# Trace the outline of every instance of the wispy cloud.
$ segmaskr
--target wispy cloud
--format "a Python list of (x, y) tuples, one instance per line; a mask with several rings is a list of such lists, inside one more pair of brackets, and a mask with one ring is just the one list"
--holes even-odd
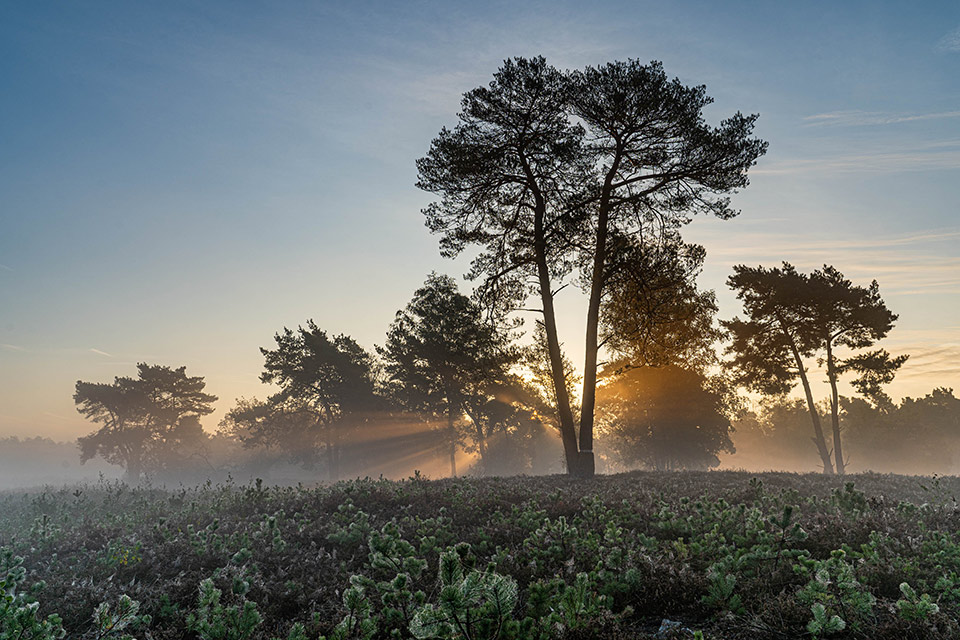
[(17, 345), (9, 344), (0, 344), (0, 348), (10, 351), (22, 352), (26, 352), (26, 349)]
[[(934, 242), (948, 242), (960, 238), (960, 229), (932, 229), (914, 233), (880, 236), (869, 238), (832, 238), (828, 239), (812, 238), (806, 240), (798, 238), (793, 234), (755, 233), (749, 239), (751, 246), (755, 242), (760, 243), (751, 248), (764, 247), (765, 252), (769, 242), (773, 241), (775, 246), (770, 246), (769, 251), (780, 251), (783, 247), (788, 246), (800, 252), (833, 252), (837, 250), (854, 250), (890, 248), (924, 244)], [(726, 253), (738, 250), (727, 246), (711, 252), (711, 254)]]
[(0, 270), (8, 271), (13, 272), (14, 270), (13, 268), (9, 266), (2, 263), (0, 263)]
[(945, 384), (949, 385), (953, 381), (960, 380), (960, 344), (952, 344), (933, 346), (926, 344), (904, 344), (892, 349), (897, 353), (906, 353), (911, 356), (898, 375), (899, 377), (910, 378), (929, 378), (936, 377), (942, 379)]
[(714, 246), (709, 252), (709, 256), (729, 262), (778, 262), (785, 259), (802, 269), (816, 268), (825, 263), (836, 264), (839, 256), (843, 257), (841, 268), (845, 275), (857, 281), (877, 279), (882, 285), (885, 292), (909, 295), (937, 293), (942, 294), (960, 294), (960, 256), (953, 255), (951, 249), (960, 237), (960, 230), (944, 229), (869, 238), (840, 237), (834, 238), (798, 237), (792, 234), (766, 233), (740, 233), (735, 243)]
[(856, 153), (781, 161), (751, 169), (751, 174), (783, 174), (821, 172), (841, 172), (890, 173), (894, 172), (960, 169), (960, 140), (941, 140), (925, 144), (912, 146), (907, 148), (867, 150)]
[(942, 51), (953, 52), (960, 52), (960, 27), (957, 28), (945, 35), (938, 41), (937, 48)]
[(90, 348), (89, 351), (93, 353), (112, 358), (112, 354), (110, 354), (104, 351), (94, 348)]
[(812, 115), (802, 118), (807, 126), (867, 126), (897, 124), (906, 122), (955, 118), (960, 117), (960, 110), (926, 113), (901, 113), (873, 112), (858, 110), (846, 110)]

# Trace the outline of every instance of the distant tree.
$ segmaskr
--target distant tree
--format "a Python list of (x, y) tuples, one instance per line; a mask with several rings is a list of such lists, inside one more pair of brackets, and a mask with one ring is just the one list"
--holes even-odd
[[(756, 405), (736, 416), (732, 421), (734, 432), (732, 438), (737, 452), (729, 462), (736, 467), (752, 470), (782, 470), (798, 472), (811, 471), (810, 445), (810, 415), (805, 400), (784, 395), (760, 396)], [(818, 411), (828, 411), (826, 403), (819, 402)]]
[(179, 448), (197, 442), (199, 423), (198, 418), (213, 412), (212, 404), (218, 397), (204, 393), (205, 383), (203, 377), (187, 377), (184, 367), (177, 368), (139, 363), (137, 378), (116, 377), (112, 384), (77, 381), (74, 399), (78, 410), (85, 418), (101, 425), (98, 430), (78, 440), (81, 451), (81, 463), (99, 456), (112, 463), (123, 466), (129, 481), (138, 481), (144, 471), (161, 469), (168, 456)]
[(902, 438), (898, 439), (906, 446), (894, 447), (902, 455), (903, 449), (908, 447), (917, 451), (914, 463), (908, 471), (926, 473), (937, 470), (956, 475), (960, 468), (960, 400), (951, 388), (937, 387), (922, 398), (904, 398), (894, 412), (888, 412), (895, 429)]
[(834, 469), (830, 450), (826, 442), (807, 372), (805, 360), (816, 351), (817, 337), (808, 319), (806, 278), (785, 262), (782, 269), (760, 267), (753, 269), (739, 264), (727, 282), (742, 302), (747, 320), (736, 318), (721, 324), (729, 331), (732, 341), (726, 352), (734, 356), (730, 364), (738, 382), (745, 387), (768, 395), (781, 395), (793, 388), (797, 380), (801, 382), (814, 432), (813, 440), (820, 456), (824, 473), (832, 474)]
[[(840, 426), (838, 378), (842, 373), (850, 371), (859, 374), (853, 383), (856, 388), (874, 398), (881, 398), (881, 385), (889, 382), (908, 356), (891, 357), (884, 349), (861, 354), (854, 352), (871, 347), (888, 334), (898, 316), (888, 310), (880, 296), (877, 282), (873, 281), (869, 287), (855, 286), (831, 265), (807, 275), (800, 273), (789, 263), (783, 263), (782, 268), (736, 266), (728, 284), (743, 302), (747, 320), (736, 318), (724, 324), (733, 340), (728, 352), (735, 355), (731, 363), (739, 382), (760, 392), (784, 393), (793, 387), (797, 379), (801, 381), (814, 428), (814, 439), (826, 473), (844, 474), (846, 461), (843, 455)], [(830, 407), (833, 441), (833, 462), (823, 432), (807, 373), (805, 360), (816, 356), (825, 370), (830, 387)], [(838, 347), (851, 354), (847, 359), (837, 357)]]
[[(522, 348), (520, 362), (525, 382), (523, 387), (526, 393), (526, 404), (531, 407), (547, 420), (559, 433), (561, 429), (561, 414), (556, 393), (548, 344), (544, 325), (542, 321), (536, 320), (532, 342)], [(564, 384), (569, 400), (568, 404), (575, 419), (579, 416), (580, 406), (576, 397), (575, 388), (582, 380), (571, 361), (565, 354), (561, 343), (561, 355), (564, 374)]]
[(956, 474), (960, 464), (960, 400), (954, 394), (952, 389), (936, 388), (924, 397), (916, 398), (906, 397), (899, 404), (889, 403), (876, 404), (860, 398), (840, 397), (841, 419), (846, 440), (854, 444), (858, 453), (859, 468), (898, 473), (922, 474), (941, 473)]
[(598, 417), (604, 433), (604, 441), (623, 465), (630, 467), (639, 463), (654, 470), (707, 469), (719, 465), (719, 452), (734, 452), (730, 435), (731, 422), (724, 412), (725, 402), (721, 391), (711, 387), (710, 381), (701, 373), (674, 365), (659, 368), (649, 367), (632, 368), (598, 388)]
[(384, 360), (389, 394), (407, 409), (446, 420), (451, 470), (451, 475), (455, 476), (458, 426), (466, 413), (471, 419), (466, 431), (482, 459), (486, 457), (489, 432), (484, 428), (489, 422), (484, 412), (493, 407), (491, 393), (507, 378), (509, 368), (517, 357), (509, 345), (510, 337), (506, 330), (485, 320), (482, 312), (476, 304), (460, 292), (451, 277), (431, 274), (406, 307), (398, 312), (388, 331), (386, 343), (379, 351)]
[(240, 398), (235, 406), (226, 413), (219, 426), (220, 433), (240, 443), (244, 448), (266, 452), (275, 452), (285, 459), (308, 468), (313, 468), (320, 460), (320, 453), (325, 448), (324, 427), (319, 422), (314, 408), (304, 403), (293, 400), (284, 401), (275, 399), (266, 401)]
[[(285, 447), (322, 441), (325, 454), (329, 479), (339, 478), (341, 450), (345, 436), (371, 420), (382, 406), (376, 391), (376, 368), (374, 358), (350, 337), (342, 334), (331, 338), (312, 321), (308, 320), (306, 327), (301, 326), (295, 331), (287, 328), (275, 335), (276, 349), (260, 348), (265, 360), (261, 381), (278, 385), (281, 389), (267, 400), (267, 408), (251, 407), (253, 414), (247, 417), (259, 423), (261, 431), (257, 437), (280, 443)], [(257, 415), (262, 410), (267, 412), (266, 416)]]
[(210, 467), (208, 458), (210, 437), (203, 429), (198, 416), (190, 415), (180, 420), (167, 436), (167, 449), (164, 464), (164, 468), (168, 474), (177, 473), (199, 467)]
[[(735, 216), (726, 195), (747, 184), (747, 170), (764, 152), (767, 144), (750, 136), (756, 117), (736, 114), (716, 127), (707, 126), (701, 111), (711, 102), (703, 87), (689, 87), (667, 77), (659, 63), (617, 62), (575, 73), (561, 73), (541, 58), (507, 60), (489, 85), (465, 93), (457, 127), (442, 130), (418, 165), (420, 188), (439, 195), (441, 200), (424, 209), (429, 228), (442, 236), (441, 253), (452, 258), (473, 244), (481, 247), (468, 276), (483, 279), (478, 293), (487, 306), (503, 311), (518, 309), (532, 293), (539, 298), (568, 472), (586, 476), (594, 474), (593, 426), (602, 300), (612, 274), (610, 249), (615, 236), (632, 237), (655, 225), (674, 232), (694, 213), (705, 212), (724, 218)], [(583, 266), (582, 283), (588, 294), (586, 346), (579, 434), (575, 424), (554, 309), (554, 295), (578, 264)]]
[(714, 292), (699, 290), (696, 283), (706, 253), (701, 246), (684, 243), (677, 237), (660, 236), (653, 240), (627, 240), (615, 249), (616, 257), (611, 263), (607, 296), (604, 300), (601, 330), (601, 346), (616, 355), (628, 366), (661, 366), (672, 364), (705, 370), (717, 361), (715, 343), (723, 337), (714, 320), (717, 308)]
[(874, 279), (868, 287), (855, 286), (832, 266), (825, 265), (823, 269), (815, 271), (810, 276), (811, 296), (816, 304), (815, 320), (831, 392), (830, 398), (835, 461), (838, 474), (844, 474), (846, 461), (843, 456), (839, 416), (839, 402), (838, 379), (842, 373), (850, 371), (859, 374), (852, 383), (857, 390), (878, 402), (889, 400), (882, 391), (882, 385), (892, 381), (896, 372), (908, 358), (906, 354), (892, 358), (886, 350), (880, 349), (865, 353), (858, 353), (845, 359), (838, 358), (836, 352), (838, 347), (853, 351), (869, 348), (888, 335), (898, 317), (888, 309), (880, 296), (878, 283)]

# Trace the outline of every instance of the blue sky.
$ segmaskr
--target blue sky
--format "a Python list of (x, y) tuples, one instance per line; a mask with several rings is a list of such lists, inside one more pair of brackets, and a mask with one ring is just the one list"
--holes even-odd
[[(453, 125), (461, 93), (486, 82), (505, 57), (543, 54), (558, 67), (570, 68), (627, 58), (662, 60), (668, 73), (690, 84), (705, 84), (716, 101), (706, 113), (713, 122), (737, 110), (761, 113), (757, 131), (771, 146), (736, 203), (743, 213), (735, 221), (695, 220), (686, 236), (706, 246), (709, 260), (701, 284), (718, 290), (723, 318), (740, 311), (722, 283), (735, 262), (774, 264), (784, 259), (809, 269), (828, 261), (859, 283), (877, 278), (889, 306), (901, 316), (887, 347), (914, 355), (890, 391), (920, 396), (936, 385), (960, 387), (960, 3), (865, 2), (382, 3), (38, 2), (0, 4), (0, 403), (0, 432), (71, 438), (87, 431), (71, 400), (74, 382), (131, 374), (136, 361), (186, 366), (223, 399), (206, 424), (211, 428), (238, 395), (264, 395), (259, 351), (277, 330), (312, 318), (329, 331), (350, 333), (368, 347), (380, 341), (394, 313), (432, 269), (461, 275), (466, 265), (441, 259), (419, 211), (430, 199), (415, 189), (415, 163), (442, 125)], [(563, 330), (572, 357), (579, 361), (583, 319), (578, 295), (565, 292)]]

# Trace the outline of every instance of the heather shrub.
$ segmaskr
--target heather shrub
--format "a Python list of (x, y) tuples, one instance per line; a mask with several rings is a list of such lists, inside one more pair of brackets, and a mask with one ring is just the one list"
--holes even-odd
[(639, 472), (584, 481), (565, 477), (483, 478), (431, 481), (419, 476), (400, 482), (365, 479), (312, 488), (222, 484), (167, 490), (110, 483), (0, 495), (1, 639), (138, 637), (153, 640), (272, 640), (457, 638), (546, 639), (654, 637), (665, 619), (670, 634), (691, 638), (696, 631), (713, 640), (790, 637), (899, 639), (960, 637), (960, 512), (952, 498), (960, 481), (867, 474), (839, 480), (814, 475)]

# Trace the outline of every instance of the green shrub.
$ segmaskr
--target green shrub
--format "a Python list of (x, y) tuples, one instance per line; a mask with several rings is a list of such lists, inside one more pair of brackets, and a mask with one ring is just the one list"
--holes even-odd
[(476, 640), (494, 640), (509, 636), (518, 629), (517, 623), (511, 624), (511, 615), (517, 604), (518, 598), (517, 582), (511, 578), (488, 571), (464, 571), (460, 555), (455, 551), (447, 551), (441, 555), (439, 571), (439, 596), (437, 605), (429, 603), (420, 608), (413, 617), (410, 628), (416, 638), (430, 638)]
[(124, 630), (150, 626), (151, 616), (139, 615), (140, 604), (126, 595), (121, 595), (115, 608), (111, 608), (110, 604), (106, 602), (101, 603), (96, 609), (93, 615), (94, 628), (97, 640), (103, 640), (109, 638), (119, 640), (132, 640), (132, 635), (126, 634)]
[(230, 605), (224, 605), (221, 601), (222, 591), (215, 587), (212, 579), (208, 578), (200, 582), (198, 602), (196, 612), (188, 616), (187, 623), (189, 629), (197, 633), (202, 640), (247, 640), (261, 623), (262, 619), (255, 603), (245, 599), (245, 590), (235, 594), (240, 602)]
[(939, 612), (939, 606), (932, 600), (930, 595), (925, 593), (920, 596), (917, 593), (908, 583), (904, 582), (898, 587), (904, 597), (896, 602), (896, 606), (900, 616), (905, 620), (916, 621), (926, 621), (933, 615)]
[(39, 605), (33, 594), (43, 589), (43, 583), (38, 583), (29, 593), (22, 590), (26, 577), (26, 571), (22, 565), (24, 559), (13, 555), (12, 549), (0, 548), (0, 640), (59, 640), (66, 635), (61, 619), (56, 613), (41, 619), (39, 612)]
[(824, 609), (824, 616), (818, 616), (819, 606), (814, 611), (814, 622), (824, 635), (835, 627), (835, 618), (839, 618), (846, 628), (848, 626), (856, 632), (872, 614), (875, 597), (856, 580), (854, 567), (846, 558), (846, 553), (842, 550), (834, 550), (828, 560), (802, 559), (796, 570), (802, 575), (809, 577), (808, 582), (798, 594), (799, 601), (810, 606), (821, 605)]

